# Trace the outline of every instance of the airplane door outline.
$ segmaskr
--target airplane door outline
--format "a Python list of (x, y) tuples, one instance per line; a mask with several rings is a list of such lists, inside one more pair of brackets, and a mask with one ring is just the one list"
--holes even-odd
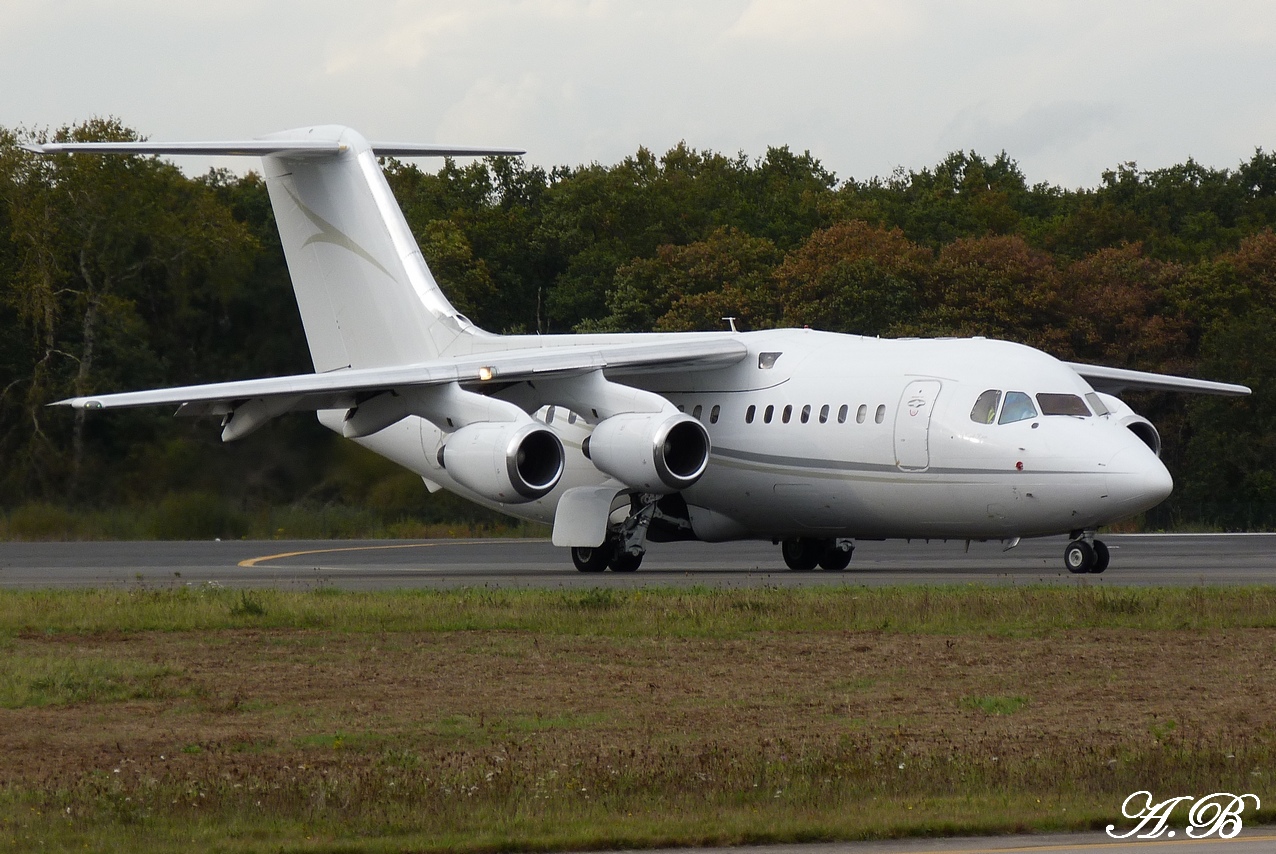
[(938, 379), (912, 380), (906, 387), (901, 397), (895, 421), (894, 438), (896, 464), (902, 471), (925, 471), (929, 466), (929, 429), (936, 401), (942, 385)]

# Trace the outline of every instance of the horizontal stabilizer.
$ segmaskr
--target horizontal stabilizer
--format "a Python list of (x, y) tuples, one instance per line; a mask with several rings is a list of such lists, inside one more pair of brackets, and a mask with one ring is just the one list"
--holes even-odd
[(1077, 363), (1064, 363), (1086, 380), (1098, 391), (1113, 394), (1119, 394), (1127, 390), (1165, 391), (1230, 396), (1241, 396), (1251, 394), (1251, 388), (1241, 385), (1117, 368)]
[[(51, 143), (22, 145), (24, 149), (38, 154), (83, 153), (162, 154), (216, 156), (261, 156), (318, 157), (338, 154), (348, 149), (346, 145), (335, 139), (294, 139), (280, 138), (236, 141), (151, 142), (147, 141)], [(375, 155), (390, 157), (457, 157), (516, 156), (526, 152), (517, 149), (405, 143), (374, 143), (370, 145)]]

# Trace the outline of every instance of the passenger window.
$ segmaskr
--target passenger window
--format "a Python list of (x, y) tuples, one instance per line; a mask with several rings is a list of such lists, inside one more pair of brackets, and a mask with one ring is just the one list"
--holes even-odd
[(970, 417), (973, 422), (981, 424), (993, 424), (1001, 394), (1001, 390), (987, 390), (980, 395), (970, 413)]
[(809, 404), (803, 406), (800, 417), (801, 423), (808, 423), (810, 417), (811, 411), (811, 407)]
[(865, 421), (867, 416), (867, 407), (865, 404), (861, 404), (858, 408), (856, 416), (856, 422), (862, 425)]
[(876, 410), (875, 417), (875, 423), (879, 424), (883, 423), (885, 415), (886, 409), (885, 405), (879, 405)]
[(1105, 416), (1111, 413), (1104, 404), (1097, 393), (1092, 392), (1085, 395), (1086, 399), (1089, 403), (1091, 408), (1096, 416)]
[(746, 423), (752, 424), (755, 417), (756, 409), (756, 405), (749, 405), (746, 410), (745, 419)]
[(692, 417), (698, 420), (700, 420), (702, 413), (702, 405), (698, 404), (694, 408), (692, 412)]
[(826, 404), (821, 407), (819, 418), (819, 423), (823, 424), (828, 421), (830, 410), (830, 406)]
[(845, 423), (847, 419), (849, 410), (849, 406), (844, 404), (840, 406), (838, 414), (838, 423)]
[(1044, 393), (1038, 393), (1037, 400), (1042, 416), (1059, 415), (1087, 417), (1091, 414), (1085, 403), (1079, 396), (1070, 394)]
[(773, 417), (774, 411), (774, 405), (767, 405), (764, 411), (764, 422), (768, 424), (771, 423)]
[(1037, 413), (1030, 396), (1024, 392), (1011, 391), (1006, 393), (1004, 405), (998, 423), (1003, 424), (1012, 423), (1037, 417)]
[(792, 415), (792, 405), (785, 405), (782, 416), (782, 420), (785, 424), (789, 423)]
[(568, 425), (574, 425), (577, 420), (577, 415), (574, 411), (570, 411), (568, 415)]
[(555, 416), (555, 406), (550, 406), (547, 410), (545, 418), (546, 424), (552, 424)]
[(714, 405), (710, 411), (710, 424), (716, 424), (719, 418), (721, 409), (720, 405)]

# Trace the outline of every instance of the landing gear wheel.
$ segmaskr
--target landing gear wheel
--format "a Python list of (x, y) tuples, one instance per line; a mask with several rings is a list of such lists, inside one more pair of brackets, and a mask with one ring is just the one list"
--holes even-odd
[(782, 555), (787, 566), (794, 571), (809, 571), (814, 569), (819, 562), (823, 549), (823, 545), (820, 541), (804, 538), (785, 539), (782, 543)]
[(643, 554), (634, 555), (624, 552), (617, 552), (612, 558), (609, 563), (610, 568), (615, 572), (635, 572), (640, 566), (644, 556)]
[(1068, 544), (1065, 550), (1064, 557), (1065, 566), (1072, 574), (1082, 574), (1090, 572), (1096, 561), (1095, 551), (1083, 540), (1077, 540)]
[(1095, 540), (1093, 544), (1093, 550), (1095, 558), (1094, 564), (1090, 567), (1090, 573), (1097, 574), (1104, 572), (1108, 566), (1110, 561), (1110, 553), (1108, 547), (1101, 541)]
[(826, 571), (842, 571), (846, 569), (850, 562), (854, 551), (853, 547), (843, 547), (833, 544), (826, 548), (819, 559), (819, 566)]
[(587, 547), (572, 547), (571, 552), (572, 561), (578, 571), (591, 573), (605, 571), (615, 551), (615, 546), (609, 539), (600, 546), (595, 548)]

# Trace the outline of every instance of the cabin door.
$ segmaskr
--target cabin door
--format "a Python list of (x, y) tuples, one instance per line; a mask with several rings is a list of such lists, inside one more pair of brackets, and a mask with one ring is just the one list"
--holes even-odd
[(905, 471), (923, 471), (930, 465), (928, 436), (930, 424), (936, 400), (941, 387), (940, 380), (912, 380), (906, 387), (900, 401), (895, 421), (894, 440), (896, 461), (899, 468)]

